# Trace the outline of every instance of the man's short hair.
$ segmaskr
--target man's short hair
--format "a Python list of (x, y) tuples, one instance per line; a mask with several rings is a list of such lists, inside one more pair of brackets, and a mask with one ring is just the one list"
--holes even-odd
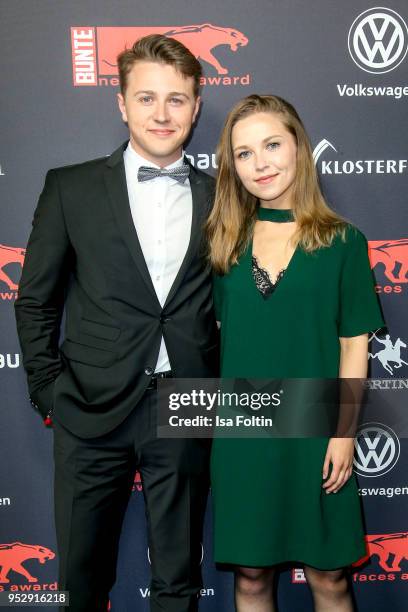
[(159, 34), (151, 34), (136, 41), (130, 49), (126, 49), (119, 54), (117, 60), (119, 72), (120, 88), (122, 95), (126, 93), (128, 75), (135, 63), (139, 61), (146, 61), (164, 64), (173, 66), (179, 73), (185, 77), (192, 77), (194, 81), (194, 94), (196, 98), (200, 92), (200, 80), (202, 76), (202, 68), (200, 63), (187, 47), (175, 39)]

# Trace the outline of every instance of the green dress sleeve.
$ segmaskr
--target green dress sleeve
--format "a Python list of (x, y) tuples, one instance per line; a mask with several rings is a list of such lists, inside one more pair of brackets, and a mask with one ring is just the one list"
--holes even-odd
[(217, 321), (221, 321), (222, 303), (222, 277), (214, 273), (213, 276), (213, 296), (215, 315)]
[(374, 287), (374, 277), (369, 262), (367, 241), (364, 235), (354, 227), (347, 227), (346, 242), (343, 246), (344, 250), (344, 262), (341, 275), (340, 300), (340, 309), (338, 327), (339, 337), (354, 337), (375, 330), (384, 326), (384, 321), (377, 296)]

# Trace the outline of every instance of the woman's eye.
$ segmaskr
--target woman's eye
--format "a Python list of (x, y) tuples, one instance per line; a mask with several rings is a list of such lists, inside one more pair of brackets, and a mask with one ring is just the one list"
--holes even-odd
[(237, 155), (238, 159), (247, 159), (249, 157), (250, 153), (249, 151), (242, 151)]
[(280, 143), (276, 142), (271, 142), (267, 144), (266, 148), (269, 150), (273, 150), (277, 149), (280, 145)]

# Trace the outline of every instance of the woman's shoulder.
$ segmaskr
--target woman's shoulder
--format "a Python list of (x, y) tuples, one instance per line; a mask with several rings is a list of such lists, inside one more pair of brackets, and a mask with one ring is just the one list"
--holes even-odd
[(343, 250), (348, 250), (354, 247), (354, 248), (363, 247), (368, 248), (368, 243), (366, 238), (362, 231), (350, 222), (345, 222), (342, 226), (337, 233), (332, 245)]

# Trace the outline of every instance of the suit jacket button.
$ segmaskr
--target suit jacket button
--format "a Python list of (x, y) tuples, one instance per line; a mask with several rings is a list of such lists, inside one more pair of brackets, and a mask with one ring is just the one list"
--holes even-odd
[(145, 368), (145, 374), (149, 376), (153, 374), (154, 371), (152, 367), (149, 366)]

